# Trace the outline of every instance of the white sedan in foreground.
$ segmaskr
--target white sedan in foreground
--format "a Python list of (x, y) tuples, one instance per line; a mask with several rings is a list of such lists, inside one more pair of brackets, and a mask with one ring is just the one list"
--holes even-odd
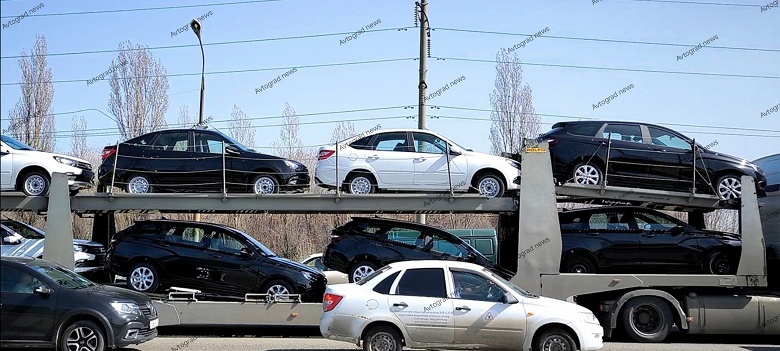
[(355, 284), (328, 286), (323, 301), (324, 314), (320, 322), (320, 332), (326, 338), (354, 343), (367, 351), (400, 351), (403, 347), (433, 349), (488, 348), (493, 349), (547, 351), (597, 350), (602, 348), (603, 329), (592, 312), (576, 304), (538, 296), (527, 292), (478, 265), (462, 262), (438, 261), (408, 261), (391, 264), (382, 268)]

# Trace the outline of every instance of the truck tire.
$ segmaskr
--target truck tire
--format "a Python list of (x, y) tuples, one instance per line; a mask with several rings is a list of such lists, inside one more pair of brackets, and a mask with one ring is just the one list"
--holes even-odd
[(668, 335), (671, 329), (673, 318), (672, 312), (666, 301), (662, 298), (649, 296), (641, 296), (629, 300), (622, 309), (622, 319), (624, 330), (628, 336), (637, 342), (654, 343), (663, 341)]

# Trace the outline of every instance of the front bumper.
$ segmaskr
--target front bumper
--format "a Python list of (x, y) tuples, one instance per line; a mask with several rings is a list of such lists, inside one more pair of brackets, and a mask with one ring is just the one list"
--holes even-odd
[(143, 343), (155, 338), (158, 334), (157, 328), (152, 329), (140, 322), (134, 321), (128, 323), (120, 328), (114, 335), (114, 346), (121, 347)]
[(311, 180), (307, 170), (306, 172), (297, 172), (292, 174), (287, 180), (286, 184), (282, 185), (282, 189), (286, 191), (299, 192), (304, 191), (309, 188), (309, 184)]
[(582, 351), (598, 350), (603, 347), (603, 342), (604, 330), (602, 326), (594, 324), (582, 322), (583, 323), (578, 323), (574, 326), (579, 333), (579, 337)]

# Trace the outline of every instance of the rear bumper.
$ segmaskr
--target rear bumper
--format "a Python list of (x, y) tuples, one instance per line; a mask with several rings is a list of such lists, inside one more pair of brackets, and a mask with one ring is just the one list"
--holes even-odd
[(325, 313), (320, 321), (320, 332), (324, 338), (352, 343), (360, 347), (360, 339), (365, 319), (358, 318), (351, 316), (336, 314), (337, 313)]

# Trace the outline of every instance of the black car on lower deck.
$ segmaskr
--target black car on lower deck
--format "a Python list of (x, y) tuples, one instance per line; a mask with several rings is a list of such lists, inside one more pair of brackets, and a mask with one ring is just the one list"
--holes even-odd
[(124, 347), (149, 341), (157, 336), (158, 313), (148, 296), (121, 288), (95, 284), (83, 277), (56, 264), (40, 259), (16, 257), (3, 257), (0, 261), (0, 318), (2, 325), (0, 329), (0, 344), (4, 347), (56, 347), (58, 351), (75, 350), (102, 351), (109, 348)]
[(348, 274), (350, 282), (356, 282), (372, 273), (379, 268), (393, 262), (413, 260), (454, 260), (465, 261), (481, 265), (508, 279), (513, 273), (495, 264), (460, 238), (441, 229), (417, 223), (384, 218), (353, 217), (353, 220), (333, 230), (330, 243), (325, 251), (322, 262), (327, 267)]
[[(555, 123), (550, 131), (540, 136), (540, 140), (548, 141), (552, 161), (553, 175), (557, 183), (573, 182), (592, 185), (601, 184), (606, 179), (608, 185), (690, 192), (695, 175), (697, 193), (715, 194), (724, 199), (739, 198), (741, 194), (741, 175), (752, 176), (756, 181), (757, 196), (765, 196), (766, 179), (759, 167), (746, 160), (713, 151), (694, 143), (692, 139), (665, 127), (645, 123), (605, 121), (573, 121)], [(697, 169), (694, 173), (694, 158)]]
[(169, 192), (223, 191), (223, 167), (226, 187), (226, 191), (265, 194), (284, 192), (301, 192), (309, 187), (310, 179), (309, 172), (306, 166), (298, 162), (280, 157), (256, 152), (224, 134), (217, 131), (202, 129), (174, 129), (149, 133), (129, 140), (120, 144), (105, 147), (102, 152), (103, 161), (98, 171), (98, 184), (105, 187), (113, 185), (132, 193)]
[(280, 294), (300, 294), (303, 302), (321, 302), (327, 280), (321, 272), (300, 263), (277, 256), (254, 238), (238, 230), (221, 225), (199, 222), (168, 220), (139, 220), (133, 225), (117, 233), (108, 250), (109, 267), (113, 273), (126, 277), (128, 288), (142, 292), (153, 292), (163, 286), (173, 286), (194, 289), (223, 296), (243, 296), (247, 293)]
[(641, 207), (625, 206), (617, 206), (564, 211), (559, 213), (563, 246), (561, 273), (607, 273), (614, 272), (637, 273), (682, 273), (735, 274), (740, 259), (742, 243), (739, 235), (695, 228), (675, 218), (660, 212)]

